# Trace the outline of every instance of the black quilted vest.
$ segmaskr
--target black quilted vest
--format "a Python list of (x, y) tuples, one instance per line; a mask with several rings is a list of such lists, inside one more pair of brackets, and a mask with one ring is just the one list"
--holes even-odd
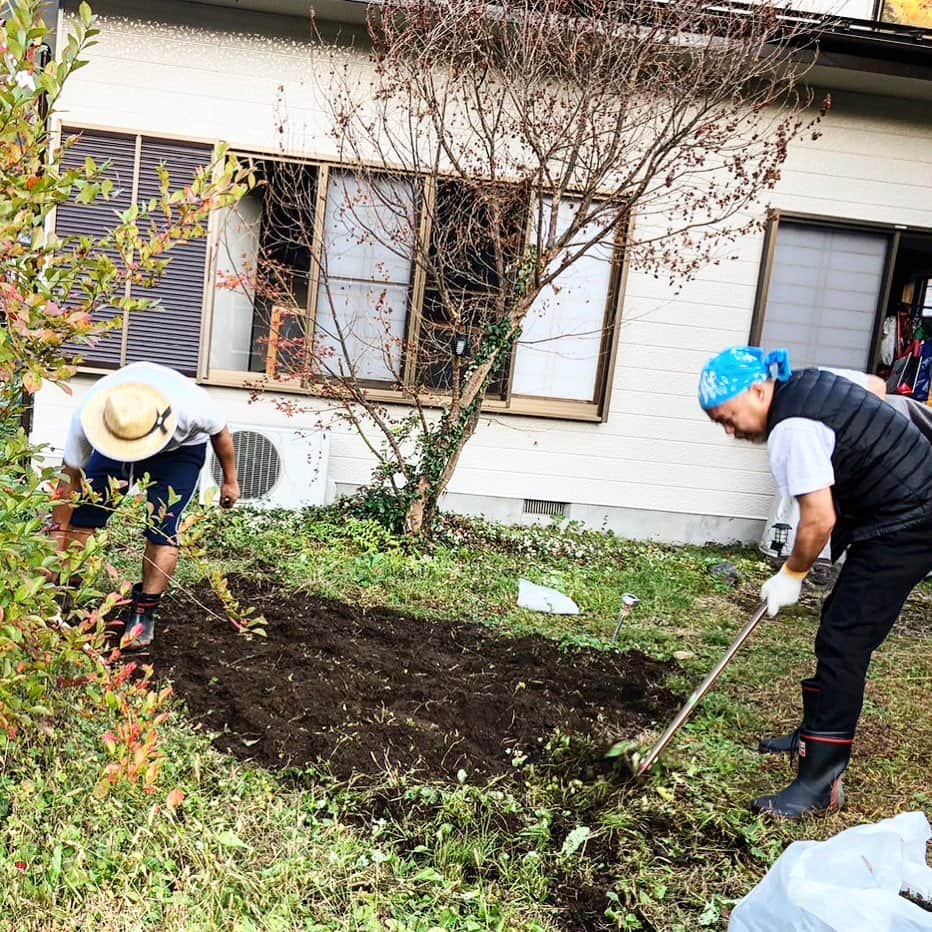
[(799, 417), (822, 422), (835, 432), (835, 447), (831, 459), (835, 476), (833, 491), (837, 520), (832, 539), (833, 557), (837, 557), (848, 544), (872, 538), (919, 523), (932, 515), (932, 445), (909, 420), (876, 396), (847, 379), (820, 369), (806, 369), (794, 373), (786, 383), (777, 382), (768, 417), (768, 435), (778, 423), (788, 418)]

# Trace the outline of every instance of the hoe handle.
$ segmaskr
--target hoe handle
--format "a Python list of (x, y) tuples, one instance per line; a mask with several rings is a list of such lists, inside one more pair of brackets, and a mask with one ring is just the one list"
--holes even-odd
[(764, 617), (767, 610), (766, 604), (761, 604), (734, 640), (718, 663), (691, 695), (659, 739), (642, 760), (637, 768), (637, 776), (645, 775), (673, 737), (689, 718), (700, 701), (706, 694), (741, 647)]

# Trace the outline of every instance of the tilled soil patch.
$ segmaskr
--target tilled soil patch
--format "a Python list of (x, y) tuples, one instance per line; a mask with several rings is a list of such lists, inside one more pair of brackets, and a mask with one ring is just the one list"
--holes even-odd
[(298, 767), (325, 762), (340, 779), (398, 771), (418, 771), (422, 777), (450, 779), (461, 769), (486, 777), (513, 772), (516, 751), (540, 758), (542, 740), (556, 731), (588, 740), (625, 739), (670, 716), (678, 706), (677, 697), (662, 685), (671, 667), (642, 654), (562, 649), (558, 643), (539, 636), (506, 637), (482, 625), (426, 621), (387, 610), (367, 610), (301, 593), (290, 594), (241, 578), (230, 586), (239, 600), (267, 617), (266, 637), (238, 635), (224, 619), (218, 600), (205, 586), (188, 595), (178, 592), (164, 603), (149, 657), (160, 677), (169, 679), (195, 719), (218, 734), (218, 747), (267, 766)]

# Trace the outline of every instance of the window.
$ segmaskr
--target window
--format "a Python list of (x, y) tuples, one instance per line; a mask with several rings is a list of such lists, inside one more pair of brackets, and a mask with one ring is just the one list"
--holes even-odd
[(822, 366), (865, 370), (869, 367), (878, 303), (883, 284), (889, 234), (781, 221), (778, 228), (760, 342), (762, 346), (788, 348), (793, 367)]
[[(124, 315), (120, 326), (102, 336), (95, 346), (71, 347), (83, 359), (84, 365), (110, 369), (141, 360), (159, 361), (191, 376), (197, 373), (205, 275), (206, 243), (200, 239), (178, 246), (165, 273), (155, 288), (127, 287), (126, 295), (160, 301), (161, 308)], [(80, 133), (78, 141), (65, 152), (65, 165), (78, 166), (90, 157), (99, 165), (109, 163), (104, 175), (115, 183), (111, 201), (98, 200), (88, 205), (70, 203), (57, 208), (55, 226), (59, 237), (90, 235), (101, 236), (116, 224), (116, 215), (136, 202), (143, 202), (159, 195), (160, 183), (157, 171), (159, 164), (167, 168), (175, 188), (189, 181), (200, 166), (210, 164), (213, 147), (136, 135), (62, 129), (65, 136)], [(121, 313), (112, 307), (96, 309), (94, 320), (111, 320)]]
[(416, 229), (415, 185), (411, 179), (375, 175), (362, 179), (349, 172), (330, 169), (323, 229), (322, 265), (315, 320), (314, 357), (322, 375), (349, 376), (370, 384), (397, 386), (404, 380), (403, 365)]
[[(566, 401), (597, 402), (600, 389), (599, 377), (608, 352), (608, 339), (611, 317), (610, 300), (613, 296), (614, 244), (610, 239), (602, 239), (587, 250), (558, 277), (556, 285), (546, 287), (529, 312), (517, 345), (512, 390), (514, 394)], [(558, 207), (558, 230), (565, 230), (574, 217), (579, 204), (564, 200)], [(584, 227), (556, 263), (562, 262), (567, 252), (579, 251), (594, 236), (595, 232)], [(555, 205), (550, 199), (544, 199), (543, 222), (548, 224)]]
[(932, 283), (932, 279), (926, 278), (922, 281), (921, 288), (922, 297), (919, 303), (920, 316), (924, 318), (932, 318), (932, 289), (929, 284)]
[[(383, 401), (402, 400), (415, 388), (441, 394), (451, 390), (456, 366), (452, 350), (458, 346), (468, 358), (488, 320), (499, 320), (503, 276), (516, 275), (528, 243), (530, 206), (526, 189), (504, 186), (491, 193), (454, 180), (426, 181), (406, 174), (256, 156), (252, 159), (260, 183), (248, 196), (216, 218), (216, 260), (208, 380), (225, 385), (250, 384), (260, 372), (282, 389), (327, 393), (327, 379), (354, 377)], [(523, 413), (598, 420), (602, 413), (621, 266), (610, 237), (591, 246), (536, 303), (526, 321), (521, 338), (486, 394), (487, 405)], [(577, 205), (565, 200), (559, 207), (560, 223), (568, 223)], [(542, 213), (555, 209), (547, 200)], [(584, 231), (579, 246), (590, 239)]]
[[(430, 220), (430, 236), (427, 261), (429, 268), (422, 305), (418, 355), (418, 379), (426, 388), (449, 392), (454, 382), (453, 364), (457, 340), (464, 354), (481, 339), (483, 328), (488, 322), (499, 319), (503, 277), (513, 273), (525, 245), (528, 205), (519, 188), (502, 186), (483, 198), (464, 183), (457, 181), (441, 181), (437, 184)], [(505, 398), (510, 360), (506, 359), (487, 391), (487, 397)], [(500, 221), (493, 219), (493, 213), (501, 217)]]
[(932, 236), (929, 231), (797, 218), (781, 218), (770, 225), (750, 341), (767, 348), (786, 347), (794, 367), (821, 366), (864, 370), (888, 379), (895, 360), (908, 351), (913, 341), (928, 333), (926, 320), (932, 313), (928, 284), (932, 271)]
[(362, 182), (354, 173), (302, 163), (259, 159), (255, 164), (258, 186), (220, 218), (215, 301), (210, 357), (211, 370), (238, 373), (262, 373), (278, 381), (304, 382), (330, 376), (354, 377), (366, 383), (394, 387), (400, 383), (413, 261), (416, 214), (414, 184), (409, 180), (377, 175)]
[[(264, 375), (282, 389), (314, 392), (329, 378), (353, 375), (385, 401), (402, 401), (415, 386), (444, 394), (453, 384), (452, 346), (469, 358), (487, 320), (499, 318), (503, 276), (515, 275), (528, 242), (530, 202), (526, 189), (504, 185), (494, 193), (454, 180), (434, 182), (430, 192), (421, 178), (374, 169), (361, 172), (316, 161), (249, 155), (259, 183), (238, 202), (211, 217), (210, 260), (206, 239), (178, 246), (160, 283), (151, 289), (127, 285), (125, 295), (158, 300), (159, 309), (123, 314), (113, 307), (97, 308), (94, 319), (119, 321), (92, 346), (74, 346), (86, 369), (111, 369), (140, 360), (156, 361), (214, 383), (241, 387)], [(599, 420), (603, 412), (621, 267), (611, 241), (594, 243), (532, 307), (515, 348), (488, 389), (486, 402), (495, 408), (536, 415)], [(78, 136), (64, 158), (72, 166), (93, 158), (115, 186), (111, 200), (61, 206), (56, 213), (55, 230), (60, 237), (100, 236), (113, 227), (119, 213), (159, 194), (158, 166), (165, 165), (176, 187), (213, 159), (213, 147), (129, 133), (65, 128), (63, 134)], [(567, 222), (576, 206), (564, 199), (557, 222)], [(202, 313), (207, 272), (212, 276), (207, 316)], [(544, 216), (555, 206), (547, 199), (542, 208)], [(198, 372), (202, 349), (207, 372)], [(202, 345), (202, 320), (208, 320)]]
[(880, 21), (918, 27), (932, 27), (932, 7), (927, 0), (880, 0)]
[(312, 272), (312, 255), (318, 179), (317, 167), (301, 163), (261, 160), (254, 165), (258, 185), (233, 206), (225, 209), (219, 214), (213, 323), (209, 360), (211, 369), (299, 378), (306, 361), (304, 349)]

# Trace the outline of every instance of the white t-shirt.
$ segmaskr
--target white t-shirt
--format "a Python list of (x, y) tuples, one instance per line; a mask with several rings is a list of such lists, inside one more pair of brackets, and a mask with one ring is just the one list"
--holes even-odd
[(73, 414), (65, 441), (63, 456), (65, 465), (78, 469), (84, 468), (90, 459), (93, 449), (86, 436), (81, 423), (81, 417), (88, 399), (105, 389), (128, 383), (142, 383), (156, 388), (166, 396), (177, 419), (176, 429), (165, 449), (172, 450), (182, 446), (199, 444), (223, 430), (227, 423), (218, 408), (205, 390), (191, 380), (172, 369), (147, 362), (139, 362), (127, 366), (101, 379), (92, 387)]
[[(834, 431), (822, 422), (806, 418), (797, 417), (784, 419), (770, 433), (767, 444), (771, 471), (783, 495), (795, 497), (808, 494), (834, 485), (835, 477), (831, 460), (836, 440)], [(868, 375), (854, 370), (824, 369), (853, 382), (867, 389)]]

